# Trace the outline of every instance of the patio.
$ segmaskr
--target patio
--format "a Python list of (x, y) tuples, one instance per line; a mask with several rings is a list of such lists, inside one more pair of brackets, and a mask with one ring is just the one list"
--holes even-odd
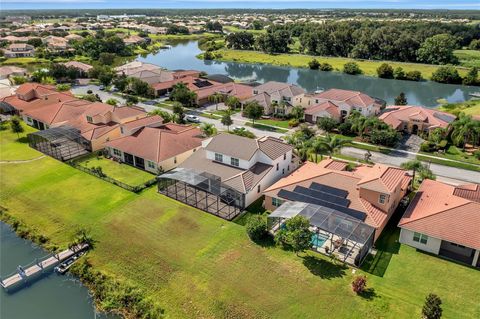
[(287, 201), (277, 208), (273, 213), (268, 216), (268, 227), (273, 234), (285, 225), (285, 221), (298, 215), (302, 216), (308, 219), (311, 225), (313, 250), (317, 252), (329, 255), (335, 254), (340, 260), (351, 265), (358, 266), (361, 264), (373, 245), (374, 235), (375, 229), (365, 223), (361, 220), (327, 207), (300, 202), (295, 202)]

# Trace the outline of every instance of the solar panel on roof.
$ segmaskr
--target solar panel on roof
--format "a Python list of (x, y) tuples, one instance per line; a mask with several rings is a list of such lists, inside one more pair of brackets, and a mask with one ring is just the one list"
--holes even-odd
[(284, 199), (292, 201), (296, 201), (319, 205), (334, 209), (350, 216), (359, 220), (364, 221), (366, 218), (366, 214), (362, 212), (342, 206), (326, 201), (305, 195), (303, 194), (282, 189), (278, 192), (278, 196)]
[(332, 195), (331, 194), (315, 190), (310, 188), (306, 188), (301, 186), (296, 186), (294, 190), (294, 192), (303, 194), (312, 197), (322, 200), (337, 204), (341, 206), (348, 207), (350, 203), (350, 200), (340, 197)]
[(335, 196), (337, 196), (345, 198), (349, 195), (348, 191), (347, 191), (329, 186), (321, 184), (316, 182), (312, 182), (310, 186), (310, 188), (315, 190), (331, 194)]
[(441, 113), (436, 113), (436, 112), (432, 115), (435, 117), (447, 123), (450, 123), (455, 120), (455, 118), (454, 116)]

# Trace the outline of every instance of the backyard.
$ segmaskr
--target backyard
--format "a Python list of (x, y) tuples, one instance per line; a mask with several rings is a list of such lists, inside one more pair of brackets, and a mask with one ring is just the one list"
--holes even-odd
[(141, 170), (127, 164), (117, 162), (107, 158), (101, 155), (93, 154), (89, 154), (89, 155), (76, 160), (74, 162), (84, 167), (92, 169), (93, 168), (101, 167), (102, 171), (105, 175), (128, 185), (133, 186), (139, 185), (144, 183), (156, 177), (154, 175), (143, 170)]
[[(432, 291), (442, 298), (445, 318), (476, 318), (480, 313), (479, 271), (418, 252), (414, 249), (397, 243), (398, 233), (393, 232), (385, 244), (379, 245), (379, 250), (389, 250), (388, 266), (376, 275), (367, 273), (369, 293), (358, 297), (351, 291), (352, 270), (332, 263), (323, 256), (312, 253), (296, 255), (272, 246), (258, 246), (249, 240), (242, 225), (215, 217), (158, 194), (153, 187), (139, 194), (129, 192), (48, 157), (44, 157), (34, 161), (17, 164), (0, 164), (0, 205), (13, 215), (48, 237), (53, 244), (65, 246), (71, 241), (73, 233), (80, 227), (88, 229), (98, 244), (88, 257), (96, 268), (121, 280), (136, 283), (151, 297), (158, 301), (169, 318), (263, 318), (267, 317), (280, 318), (419, 318), (425, 296)], [(9, 159), (37, 158), (43, 154), (30, 149), (27, 144), (17, 142), (8, 130), (1, 133), (0, 153), (11, 149)], [(375, 264), (367, 270), (375, 273)]]

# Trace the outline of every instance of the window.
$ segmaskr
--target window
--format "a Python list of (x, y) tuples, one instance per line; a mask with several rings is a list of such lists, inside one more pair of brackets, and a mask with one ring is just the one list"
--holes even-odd
[(260, 193), (261, 187), (259, 184), (257, 187), (257, 193)]
[(155, 163), (151, 161), (147, 161), (147, 166), (150, 168), (154, 169), (155, 167)]
[(87, 122), (93, 123), (91, 122), (93, 122), (93, 118), (90, 116), (86, 116)]
[(215, 161), (222, 162), (223, 162), (223, 155), (221, 154), (215, 153)]
[(178, 163), (177, 162), (177, 157), (174, 157), (174, 164)]
[(414, 232), (413, 239), (413, 241), (418, 242), (423, 244), (427, 244), (428, 238), (428, 236), (420, 233)]
[(124, 134), (124, 130), (122, 126), (120, 129), (121, 130), (121, 134)]
[(120, 150), (116, 149), (113, 149), (113, 152), (115, 156), (121, 156), (122, 155)]
[(385, 194), (380, 194), (379, 197), (379, 203), (381, 204), (385, 204), (387, 200), (387, 195)]
[(287, 171), (290, 171), (290, 166), (288, 164), (287, 169)]
[(238, 167), (239, 165), (239, 159), (235, 158), (232, 157), (231, 160), (231, 165), (234, 166)]
[(273, 197), (272, 198), (272, 205), (275, 207), (279, 207), (283, 202), (283, 201), (277, 198)]
[(27, 121), (30, 122), (32, 122), (32, 119), (29, 117), (27, 117)]
[(285, 174), (285, 169), (283, 167), (282, 171), (282, 175)]
[(276, 169), (278, 172), (279, 168), (279, 163), (277, 163), (276, 165)]
[(319, 101), (318, 98), (317, 100), (316, 98), (315, 103), (317, 103), (318, 105)]
[(255, 95), (258, 94), (258, 90), (253, 90), (253, 94)]
[(287, 154), (285, 153), (283, 157), (284, 160), (286, 160), (286, 158)]

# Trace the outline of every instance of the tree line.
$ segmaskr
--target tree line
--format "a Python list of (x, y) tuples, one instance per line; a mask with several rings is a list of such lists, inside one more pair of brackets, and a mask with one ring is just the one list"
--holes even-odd
[(480, 29), (472, 25), (454, 23), (446, 24), (441, 23), (409, 22), (350, 21), (346, 22), (332, 21), (324, 24), (302, 23), (294, 23), (283, 25), (273, 25), (268, 28), (266, 33), (255, 37), (244, 32), (227, 36), (227, 47), (235, 49), (257, 49), (269, 53), (284, 53), (289, 51), (294, 38), (298, 38), (300, 43), (300, 52), (312, 55), (346, 57), (376, 60), (387, 60), (407, 62), (417, 62), (431, 64), (454, 64), (459, 62), (453, 54), (455, 49), (470, 45), (473, 40), (476, 47), (476, 39), (480, 39)]

